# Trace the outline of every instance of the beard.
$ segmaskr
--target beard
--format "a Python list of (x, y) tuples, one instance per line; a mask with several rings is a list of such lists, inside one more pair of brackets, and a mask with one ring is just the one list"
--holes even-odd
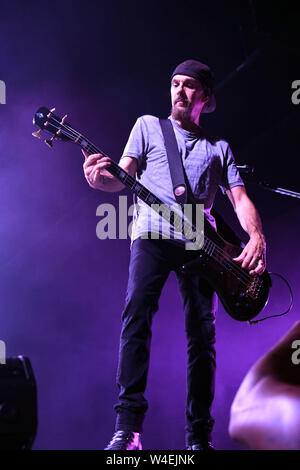
[(177, 107), (176, 104), (172, 106), (171, 111), (171, 115), (173, 118), (174, 119), (180, 121), (185, 121), (190, 120), (191, 113), (190, 111), (190, 107), (191, 106), (187, 105), (183, 107)]

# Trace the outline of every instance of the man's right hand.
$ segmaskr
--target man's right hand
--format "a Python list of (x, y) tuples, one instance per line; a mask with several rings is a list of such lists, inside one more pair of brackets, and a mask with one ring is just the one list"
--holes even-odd
[(106, 190), (105, 186), (109, 180), (114, 179), (114, 176), (105, 169), (111, 165), (111, 159), (101, 154), (93, 154), (89, 155), (83, 151), (85, 157), (85, 161), (83, 166), (84, 172), (85, 177), (88, 183), (93, 189)]

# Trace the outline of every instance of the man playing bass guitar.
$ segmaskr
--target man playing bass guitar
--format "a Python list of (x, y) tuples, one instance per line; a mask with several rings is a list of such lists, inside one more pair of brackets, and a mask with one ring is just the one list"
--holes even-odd
[[(187, 369), (186, 448), (192, 450), (212, 450), (211, 434), (214, 422), (210, 412), (214, 396), (215, 360), (215, 317), (217, 306), (216, 291), (200, 274), (190, 278), (185, 276), (179, 269), (192, 254), (185, 249), (185, 244), (180, 240), (165, 237), (166, 223), (151, 213), (151, 208), (139, 199), (134, 214), (128, 284), (125, 305), (122, 314), (122, 325), (117, 380), (119, 391), (119, 398), (115, 408), (117, 415), (115, 434), (105, 450), (138, 450), (142, 448), (141, 439), (144, 418), (148, 405), (144, 395), (149, 364), (152, 316), (158, 309), (158, 301), (163, 287), (171, 270), (175, 271), (184, 306), (188, 361)], [(216, 104), (213, 88), (213, 76), (209, 67), (196, 60), (187, 60), (177, 66), (171, 77), (171, 97), (172, 107), (170, 119), (173, 126), (187, 179), (195, 201), (204, 205), (204, 212), (211, 225), (215, 227), (215, 221), (210, 213), (218, 186), (229, 197), (242, 228), (249, 234), (249, 240), (239, 256), (233, 260), (252, 275), (261, 275), (266, 267), (266, 246), (260, 218), (254, 205), (247, 195), (244, 184), (237, 170), (233, 155), (227, 142), (221, 139), (209, 140), (199, 122), (201, 113), (214, 111)], [(158, 117), (146, 115), (138, 118), (133, 128), (121, 159), (119, 165), (167, 204), (172, 205), (175, 200), (163, 138)], [(86, 155), (84, 173), (89, 185), (95, 189), (112, 192), (122, 190), (125, 186), (107, 170), (111, 160), (101, 154)], [(151, 216), (151, 232), (159, 233), (158, 238), (148, 235)]]

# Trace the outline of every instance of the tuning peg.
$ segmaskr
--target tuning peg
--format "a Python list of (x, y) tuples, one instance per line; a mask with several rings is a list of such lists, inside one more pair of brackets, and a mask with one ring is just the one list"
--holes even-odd
[(64, 125), (64, 123), (67, 117), (67, 115), (65, 115), (62, 119), (60, 123), (60, 125)]
[(49, 139), (44, 140), (44, 141), (51, 149), (53, 146), (53, 140), (55, 139), (55, 135), (54, 135)]
[(52, 114), (55, 110), (55, 108), (52, 108), (47, 116), (47, 117), (49, 120)]
[(41, 137), (42, 129), (37, 130), (39, 131), (33, 132), (32, 131), (32, 136), (37, 137), (35, 138), (41, 139)]

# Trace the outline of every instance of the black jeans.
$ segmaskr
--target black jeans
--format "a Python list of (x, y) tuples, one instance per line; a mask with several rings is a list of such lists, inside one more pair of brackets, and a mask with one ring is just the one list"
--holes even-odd
[(169, 240), (159, 239), (147, 239), (139, 238), (132, 243), (128, 285), (125, 306), (122, 315), (122, 328), (120, 342), (119, 362), (117, 376), (117, 383), (119, 390), (119, 402), (114, 406), (117, 413), (116, 430), (125, 430), (137, 432), (142, 432), (144, 415), (148, 408), (148, 404), (144, 396), (146, 386), (149, 363), (152, 319), (154, 314), (158, 309), (158, 301), (163, 287), (171, 270), (175, 270), (184, 306), (188, 361), (187, 367), (186, 444), (190, 445), (210, 436), (214, 421), (211, 416), (210, 409), (214, 395), (215, 363), (215, 316), (217, 305), (217, 298), (215, 293), (208, 283), (197, 274), (189, 275), (183, 275), (179, 268), (188, 260), (195, 256), (196, 252), (185, 250), (184, 245), (179, 245)]

